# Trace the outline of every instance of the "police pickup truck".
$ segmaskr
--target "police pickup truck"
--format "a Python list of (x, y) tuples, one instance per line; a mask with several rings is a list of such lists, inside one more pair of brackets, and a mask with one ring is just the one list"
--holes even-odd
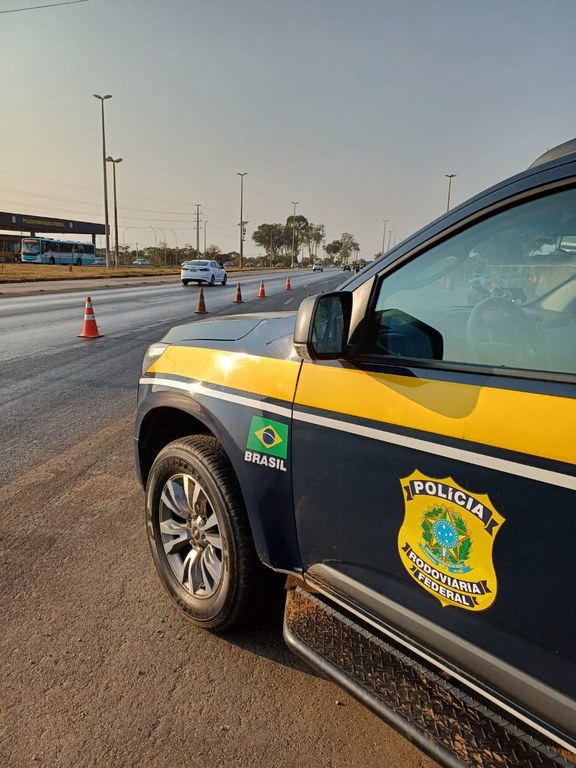
[(198, 626), (214, 631), (231, 630), (265, 609), (281, 577), (287, 588), (284, 635), (289, 646), (322, 674), (335, 681), (444, 766), (561, 766), (576, 765), (576, 140), (547, 152), (526, 171), (485, 191), (417, 233), (332, 291), (303, 300), (297, 313), (275, 312), (222, 317), (175, 327), (147, 351), (141, 374), (135, 436), (138, 471), (146, 492), (146, 520), (152, 556), (162, 582), (178, 608)]

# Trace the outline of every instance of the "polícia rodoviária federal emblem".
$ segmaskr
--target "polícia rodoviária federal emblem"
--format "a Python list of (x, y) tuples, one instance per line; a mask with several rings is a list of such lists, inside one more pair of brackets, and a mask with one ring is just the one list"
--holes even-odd
[(505, 520), (494, 508), (487, 495), (472, 493), (459, 486), (452, 478), (434, 479), (415, 471), (411, 476), (401, 479), (405, 508), (405, 518), (399, 532), (398, 544), (401, 561), (411, 577), (424, 589), (440, 601), (443, 606), (452, 606), (474, 611), (485, 610), (495, 601), (497, 590), (497, 581), (492, 555), (494, 539)]

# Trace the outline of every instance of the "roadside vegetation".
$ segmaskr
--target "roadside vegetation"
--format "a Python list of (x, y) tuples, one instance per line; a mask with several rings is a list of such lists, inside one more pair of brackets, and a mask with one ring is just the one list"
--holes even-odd
[(131, 266), (121, 267), (73, 266), (40, 264), (6, 263), (0, 265), (0, 283), (19, 282), (26, 282), (91, 278), (128, 277), (171, 275), (179, 275), (180, 267), (135, 267)]

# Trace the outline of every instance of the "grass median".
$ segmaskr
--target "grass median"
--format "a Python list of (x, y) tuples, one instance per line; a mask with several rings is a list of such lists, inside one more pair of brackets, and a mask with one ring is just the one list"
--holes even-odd
[(136, 277), (149, 276), (180, 275), (180, 266), (166, 267), (113, 267), (53, 265), (43, 264), (4, 263), (0, 265), (0, 283), (50, 281), (89, 278)]

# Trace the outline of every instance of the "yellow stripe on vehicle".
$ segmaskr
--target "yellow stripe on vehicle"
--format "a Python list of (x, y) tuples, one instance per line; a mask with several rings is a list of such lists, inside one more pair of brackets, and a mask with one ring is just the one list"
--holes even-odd
[(300, 378), (295, 405), (367, 419), (563, 462), (576, 464), (576, 442), (573, 434), (576, 423), (576, 403), (575, 399), (464, 384), (381, 374), (332, 366), (305, 364)]
[[(576, 444), (572, 434), (576, 419), (576, 403), (574, 399), (513, 390), (376, 373), (330, 365), (305, 364), (299, 382), (295, 405), (420, 431), (576, 465)], [(171, 346), (149, 367), (148, 374), (173, 375), (204, 382), (291, 403), (300, 366), (300, 360), (287, 360), (205, 348)]]
[(146, 373), (173, 375), (199, 380), (206, 383), (230, 387), (239, 390), (292, 403), (297, 378), (301, 363), (298, 358), (293, 361), (219, 350), (191, 347), (170, 346), (150, 367)]

